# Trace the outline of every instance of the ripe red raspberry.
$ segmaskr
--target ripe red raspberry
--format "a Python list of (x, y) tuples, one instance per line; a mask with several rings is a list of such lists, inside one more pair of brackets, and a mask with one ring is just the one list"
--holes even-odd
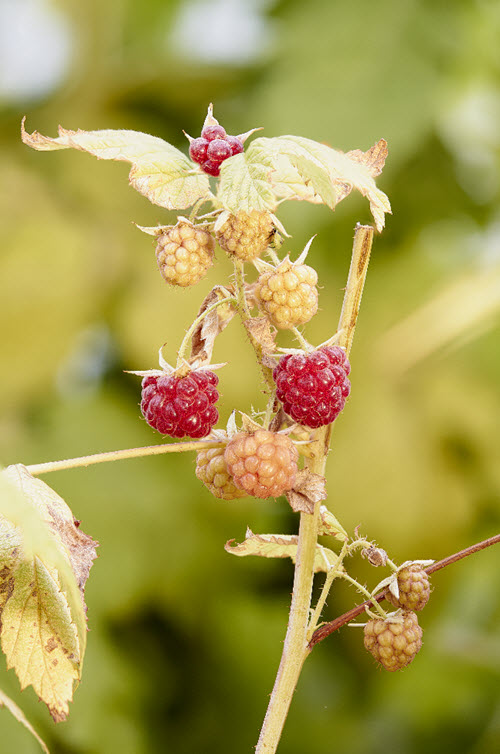
[(279, 329), (289, 329), (307, 322), (316, 314), (318, 307), (318, 296), (316, 285), (318, 278), (314, 269), (304, 264), (294, 264), (288, 259), (284, 259), (275, 269), (263, 272), (259, 277), (255, 289), (255, 296), (272, 323)]
[(208, 140), (201, 138), (196, 138), (191, 141), (189, 148), (189, 153), (192, 160), (200, 164), (207, 160), (207, 151), (209, 144)]
[(195, 284), (201, 280), (213, 263), (215, 244), (214, 238), (207, 231), (195, 226), (186, 220), (179, 220), (176, 226), (170, 228), (159, 235), (156, 250), (156, 254), (159, 270), (166, 282), (183, 287)]
[(220, 246), (229, 253), (244, 261), (250, 261), (260, 256), (268, 247), (274, 228), (271, 215), (265, 211), (252, 210), (251, 212), (241, 211), (236, 215), (229, 215), (216, 230), (216, 237)]
[(413, 612), (404, 612), (402, 622), (379, 619), (369, 620), (364, 629), (364, 646), (386, 670), (391, 671), (399, 670), (410, 664), (422, 646), (422, 630), (419, 625), (417, 615)]
[(400, 607), (404, 609), (420, 611), (424, 608), (428, 601), (430, 596), (430, 585), (428, 576), (421, 564), (413, 564), (398, 570), (397, 579), (399, 590), (399, 599), (394, 596), (389, 589), (386, 596), (388, 601), (396, 607)]
[(197, 439), (207, 436), (218, 420), (218, 412), (214, 405), (220, 396), (217, 390), (218, 378), (212, 371), (200, 370), (190, 372), (187, 376), (182, 377), (166, 374), (159, 376), (146, 376), (142, 383), (141, 411), (148, 424), (162, 434), (177, 438), (186, 436)]
[(232, 155), (242, 153), (244, 150), (244, 146), (242, 141), (236, 136), (228, 135), (226, 138), (227, 143), (231, 146)]
[(303, 354), (289, 354), (281, 358), (272, 375), (277, 386), (277, 397), (282, 402), (284, 411), (299, 424), (312, 428), (327, 425), (334, 421), (344, 407), (346, 399), (350, 392), (350, 382), (348, 378), (350, 371), (350, 365), (344, 352), (339, 346), (323, 347), (311, 353)]
[(225, 139), (227, 134), (225, 130), (222, 126), (218, 124), (210, 125), (204, 127), (200, 136), (208, 141), (212, 141), (216, 139)]
[(220, 163), (232, 155), (231, 145), (224, 140), (220, 139), (216, 139), (208, 143), (207, 154), (207, 159), (215, 162)]
[(210, 175), (215, 176), (219, 176), (220, 172), (220, 163), (210, 160), (206, 160), (202, 165), (203, 171)]
[(246, 492), (236, 487), (227, 467), (224, 457), (225, 448), (213, 448), (201, 451), (197, 454), (196, 463), (197, 463), (195, 472), (197, 477), (210, 491), (214, 496), (220, 499), (231, 500), (247, 496)]
[(234, 436), (227, 445), (224, 456), (227, 467), (237, 487), (245, 491), (250, 495), (260, 498), (277, 497), (293, 487), (298, 469), (297, 464), (298, 452), (292, 441), (286, 436), (264, 430), (258, 430), (253, 433), (240, 433)]

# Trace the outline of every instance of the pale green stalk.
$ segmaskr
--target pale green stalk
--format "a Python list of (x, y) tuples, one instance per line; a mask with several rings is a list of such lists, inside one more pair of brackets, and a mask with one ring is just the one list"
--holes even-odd
[[(316, 503), (313, 514), (301, 513), (292, 600), (288, 625), (282, 656), (278, 672), (256, 750), (256, 754), (272, 754), (276, 752), (295, 688), (304, 662), (309, 653), (307, 642), (307, 632), (310, 610), (314, 572), (314, 560), (317, 542), (320, 503)], [(342, 332), (338, 342), (349, 353), (351, 347), (370, 256), (373, 234), (373, 227), (357, 225), (355, 233), (352, 257), (338, 330)], [(319, 450), (317, 457), (306, 460), (306, 465), (312, 473), (324, 475), (332, 425), (319, 429), (316, 436)]]

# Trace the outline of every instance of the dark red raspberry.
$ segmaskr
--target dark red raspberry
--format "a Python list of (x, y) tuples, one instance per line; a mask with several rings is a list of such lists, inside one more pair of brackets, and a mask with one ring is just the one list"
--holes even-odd
[(146, 376), (142, 383), (141, 411), (148, 424), (162, 434), (177, 438), (185, 437), (200, 438), (207, 436), (218, 420), (218, 412), (214, 405), (220, 396), (217, 390), (218, 378), (212, 371), (191, 371), (187, 376), (180, 378), (174, 375)]
[(200, 164), (202, 164), (207, 158), (207, 150), (209, 143), (206, 139), (202, 138), (196, 138), (191, 141), (189, 148), (189, 153), (192, 160)]
[(226, 138), (226, 142), (230, 145), (232, 156), (243, 152), (244, 148), (243, 142), (236, 136), (229, 135)]
[(232, 155), (231, 146), (224, 140), (220, 139), (216, 139), (208, 143), (207, 154), (207, 158), (212, 161), (219, 163), (226, 159)]
[(277, 387), (277, 397), (282, 402), (284, 411), (299, 424), (312, 428), (327, 425), (334, 421), (343, 408), (350, 391), (350, 382), (348, 378), (350, 366), (344, 351), (338, 346), (323, 347), (309, 354), (289, 354), (281, 358), (273, 373), (273, 377)]
[(226, 136), (226, 131), (221, 125), (216, 124), (214, 125), (209, 125), (203, 128), (201, 135), (201, 137), (209, 141), (217, 139), (225, 140)]
[(203, 171), (210, 175), (215, 176), (219, 176), (220, 172), (220, 162), (215, 162), (211, 160), (206, 160), (202, 165)]

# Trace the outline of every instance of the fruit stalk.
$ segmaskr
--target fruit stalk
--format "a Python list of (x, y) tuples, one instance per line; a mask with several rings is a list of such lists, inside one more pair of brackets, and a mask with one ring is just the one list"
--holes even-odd
[[(313, 514), (301, 513), (292, 598), (288, 626), (280, 665), (256, 749), (256, 754), (275, 754), (295, 689), (303, 664), (310, 651), (307, 641), (307, 631), (310, 612), (314, 571), (314, 560), (317, 541), (320, 503), (316, 503)], [(339, 324), (339, 335), (338, 344), (345, 349), (348, 356), (351, 348), (373, 240), (373, 227), (358, 224), (355, 233), (350, 269)], [(319, 453), (313, 458), (306, 458), (306, 465), (312, 473), (324, 475), (332, 424), (318, 429), (316, 436)]]
[(50, 472), (88, 466), (101, 463), (167, 453), (197, 451), (213, 448), (223, 447), (224, 443), (211, 440), (203, 440), (201, 441), (172, 443), (118, 450), (61, 460), (30, 465), (26, 467), (29, 473), (34, 476)]

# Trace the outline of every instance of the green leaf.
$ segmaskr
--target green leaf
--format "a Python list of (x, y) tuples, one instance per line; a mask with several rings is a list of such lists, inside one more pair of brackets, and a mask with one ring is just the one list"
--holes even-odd
[(83, 591), (95, 553), (96, 543), (79, 529), (68, 506), (48, 485), (30, 475), (23, 465), (7, 467), (0, 475), (0, 613), (1, 619), (0, 640), (9, 668), (14, 668), (23, 688), (31, 684), (41, 700), (46, 703), (55, 721), (64, 720), (68, 713), (68, 703), (72, 697), (74, 681), (80, 678), (86, 643), (86, 613)]
[(50, 754), (49, 750), (45, 743), (27, 719), (22, 711), (13, 700), (9, 697), (0, 689), (0, 706), (5, 706), (10, 712), (34, 737), (39, 743), (45, 754)]
[(30, 134), (25, 131), (23, 119), (21, 134), (24, 143), (38, 151), (48, 151), (72, 148), (90, 153), (99, 159), (114, 160), (130, 162), (132, 166), (129, 176), (130, 184), (154, 204), (170, 209), (185, 209), (200, 199), (210, 197), (210, 186), (208, 176), (204, 174), (180, 151), (160, 138), (140, 132), (129, 130), (70, 131), (59, 126), (57, 138), (46, 137), (36, 131)]
[(253, 210), (263, 211), (275, 209), (277, 202), (269, 181), (269, 175), (270, 169), (268, 156), (254, 148), (255, 141), (245, 152), (231, 157), (222, 163), (217, 197), (223, 208), (234, 214), (240, 211), (249, 212)]
[[(234, 540), (228, 541), (225, 545), (225, 550), (230, 553), (241, 557), (252, 555), (269, 558), (284, 558), (289, 557), (295, 564), (297, 552), (298, 537), (294, 535), (282, 535), (266, 534), (256, 535), (247, 527), (244, 543), (234, 544)], [(338, 565), (338, 555), (331, 550), (317, 544), (314, 565), (314, 572), (327, 572)]]

